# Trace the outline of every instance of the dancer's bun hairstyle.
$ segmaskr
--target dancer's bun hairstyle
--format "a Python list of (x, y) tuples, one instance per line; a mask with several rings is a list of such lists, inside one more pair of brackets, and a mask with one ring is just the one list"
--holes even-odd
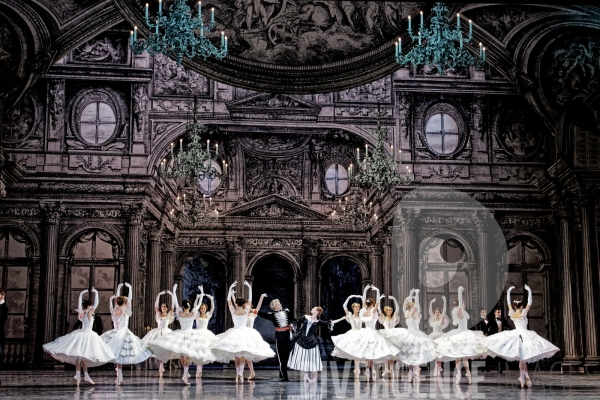
[(246, 299), (245, 299), (242, 297), (237, 297), (235, 301), (236, 305), (240, 306), (241, 308), (246, 303)]
[(92, 302), (89, 300), (83, 300), (82, 303), (82, 309), (84, 310), (88, 308), (88, 307), (92, 305)]
[(187, 299), (185, 299), (183, 300), (181, 305), (184, 310), (186, 309), (190, 309), (191, 307), (191, 302)]

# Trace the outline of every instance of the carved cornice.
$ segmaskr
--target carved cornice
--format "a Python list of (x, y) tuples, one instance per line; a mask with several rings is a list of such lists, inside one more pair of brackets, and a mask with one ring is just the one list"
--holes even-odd
[(321, 245), (321, 241), (322, 240), (306, 239), (307, 238), (303, 239), (302, 243), (304, 250), (306, 256), (311, 257), (317, 257), (318, 255), (319, 249)]

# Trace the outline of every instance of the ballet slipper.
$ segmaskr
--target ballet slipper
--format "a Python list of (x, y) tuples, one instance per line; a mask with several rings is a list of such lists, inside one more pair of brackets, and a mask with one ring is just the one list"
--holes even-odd
[(529, 376), (527, 376), (525, 377), (526, 385), (529, 388), (531, 388), (531, 378), (530, 380)]
[(412, 383), (413, 377), (413, 370), (411, 369), (409, 369), (408, 376), (408, 382), (411, 383)]
[(471, 384), (471, 374), (469, 370), (467, 373), (466, 371), (466, 375), (465, 373), (467, 380), (468, 384)]
[(358, 379), (360, 375), (360, 369), (355, 367), (354, 372), (355, 378)]
[(370, 373), (370, 369), (367, 367), (365, 370), (366, 381), (368, 382), (371, 378)]
[(76, 381), (78, 387), (80, 385), (81, 377), (80, 373), (81, 372), (77, 371), (74, 377), (74, 378)]
[(416, 383), (420, 383), (420, 367), (416, 367), (415, 375), (415, 379)]
[(377, 371), (375, 367), (373, 365), (372, 370), (372, 379), (374, 382), (377, 378)]
[(382, 374), (382, 380), (386, 375), (390, 374), (390, 371), (387, 367)]
[(520, 377), (519, 376), (518, 380), (520, 383), (521, 388), (524, 388), (524, 380)]
[(308, 372), (306, 372), (304, 376), (304, 382), (311, 382), (311, 381), (308, 375)]
[(84, 375), (84, 380), (89, 383), (93, 385), (95, 385), (95, 383), (91, 378), (87, 372), (85, 372)]
[(185, 375), (181, 378), (183, 382), (186, 386), (190, 386), (190, 383), (189, 383), (187, 375), (183, 374)]
[(455, 384), (460, 384), (461, 378), (461, 371), (457, 371), (456, 375), (456, 379)]
[(248, 380), (252, 380), (255, 376), (255, 373), (253, 369), (250, 373), (250, 377), (249, 375)]

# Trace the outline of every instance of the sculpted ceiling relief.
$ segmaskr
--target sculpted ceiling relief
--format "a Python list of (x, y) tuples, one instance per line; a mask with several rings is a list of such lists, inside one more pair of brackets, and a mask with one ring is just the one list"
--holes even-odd
[(280, 135), (258, 134), (250, 134), (240, 138), (246, 148), (265, 150), (278, 150), (276, 151), (298, 149), (299, 147), (304, 146), (310, 137), (306, 135)]
[(36, 0), (44, 4), (58, 16), (61, 20), (65, 21), (82, 12), (87, 8), (95, 3), (98, 3), (98, 0), (62, 0), (58, 1), (52, 0)]
[(338, 101), (380, 102), (387, 102), (391, 101), (391, 77), (385, 77), (381, 79), (355, 88), (342, 91), (338, 93)]
[(495, 157), (500, 160), (528, 160), (538, 158), (543, 142), (542, 130), (544, 127), (540, 121), (527, 112), (512, 110), (509, 109), (504, 111), (497, 116), (496, 133), (494, 136), (494, 147), (502, 151), (494, 150)]
[(91, 63), (96, 64), (100, 63), (113, 64), (127, 64), (127, 48), (128, 44), (126, 35), (122, 34), (115, 34), (105, 33), (95, 38), (76, 48), (71, 54), (71, 62), (82, 63)]
[(194, 95), (205, 96), (210, 94), (208, 79), (202, 75), (194, 71), (188, 69), (172, 60), (163, 54), (156, 54), (154, 57), (154, 95), (159, 96), (192, 96)]
[(43, 108), (39, 101), (35, 92), (30, 91), (10, 113), (5, 118), (3, 132), (3, 144), (7, 147), (11, 147), (27, 149), (36, 149), (41, 147), (41, 130), (43, 127)]

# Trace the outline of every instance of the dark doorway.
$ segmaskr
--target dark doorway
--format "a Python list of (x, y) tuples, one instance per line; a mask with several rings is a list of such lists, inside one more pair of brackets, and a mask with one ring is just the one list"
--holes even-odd
[[(193, 303), (199, 291), (198, 286), (203, 285), (204, 293), (214, 296), (216, 312), (213, 312), (213, 317), (210, 319), (208, 329), (217, 334), (225, 331), (225, 318), (229, 313), (226, 306), (225, 268), (222, 262), (213, 256), (205, 255), (201, 255), (186, 262), (184, 270), (183, 283), (183, 299), (188, 299)], [(205, 296), (202, 301), (210, 306), (210, 300)]]
[[(290, 263), (282, 257), (277, 255), (268, 255), (257, 262), (253, 269), (253, 304), (256, 306), (261, 294), (266, 293), (267, 295), (260, 310), (266, 312), (270, 311), (269, 302), (274, 299), (279, 299), (283, 307), (289, 309), (294, 315), (294, 272)], [(253, 327), (258, 330), (266, 341), (273, 344), (275, 340), (275, 331), (272, 323), (258, 316)]]

